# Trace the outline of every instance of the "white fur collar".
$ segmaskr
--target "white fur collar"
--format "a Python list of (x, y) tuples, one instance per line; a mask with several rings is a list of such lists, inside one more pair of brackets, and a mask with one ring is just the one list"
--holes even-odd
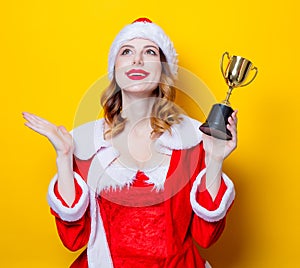
[[(130, 169), (126, 167), (121, 166), (112, 164), (107, 167), (105, 172), (105, 176), (102, 177), (97, 186), (97, 191), (100, 192), (105, 189), (118, 190), (122, 189), (124, 187), (130, 187), (134, 183), (138, 170)], [(168, 169), (169, 171), (169, 166), (158, 166), (157, 168), (150, 170), (142, 170), (148, 179), (144, 182), (153, 186), (153, 190), (159, 191), (164, 189), (164, 185), (167, 175)]]
[[(131, 185), (134, 181), (137, 170), (134, 170), (112, 164), (115, 159), (119, 157), (119, 152), (107, 141), (104, 138), (104, 119), (94, 121), (90, 122), (76, 128), (70, 133), (72, 133), (75, 145), (75, 156), (82, 160), (86, 160), (90, 158), (94, 155), (89, 171), (87, 181), (89, 186), (99, 194), (104, 189), (110, 188), (115, 189)], [(201, 123), (187, 116), (182, 115), (183, 120), (178, 124), (171, 126), (171, 134), (167, 131), (162, 134), (155, 142), (155, 147), (157, 151), (163, 154), (171, 155), (173, 150), (179, 150), (188, 149), (199, 144), (202, 138), (202, 134), (199, 129)], [(153, 170), (143, 170), (144, 174), (148, 177), (147, 183), (154, 184), (154, 187), (157, 191), (163, 189), (164, 184), (169, 166), (160, 166)]]
[[(171, 134), (167, 131), (162, 134), (155, 142), (155, 147), (159, 152), (170, 155), (173, 150), (177, 150), (188, 149), (196, 145), (201, 141), (202, 137), (202, 132), (198, 131), (201, 124), (200, 122), (185, 115), (181, 115), (183, 119), (179, 124), (176, 124), (171, 127), (172, 132)], [(112, 145), (104, 139), (104, 119), (100, 119), (95, 121), (89, 122), (78, 127), (74, 129), (71, 133), (73, 137), (75, 145), (75, 156), (82, 160), (86, 160), (90, 158), (97, 152), (102, 148), (110, 147)]]

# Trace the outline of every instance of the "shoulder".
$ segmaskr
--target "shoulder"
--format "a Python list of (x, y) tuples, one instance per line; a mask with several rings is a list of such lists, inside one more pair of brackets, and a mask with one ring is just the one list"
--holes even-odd
[(79, 126), (75, 128), (70, 132), (73, 137), (73, 141), (75, 145), (75, 150), (74, 155), (80, 159), (88, 159), (96, 153), (100, 148), (109, 145), (104, 139), (104, 129), (105, 119), (98, 119), (100, 120), (91, 121)]
[(202, 140), (202, 133), (199, 129), (201, 122), (186, 115), (181, 114), (182, 121), (178, 124), (174, 124), (171, 128), (171, 132), (166, 131), (157, 139), (156, 143), (156, 147), (159, 151), (163, 153), (167, 153), (173, 150), (182, 150), (189, 149), (199, 144)]

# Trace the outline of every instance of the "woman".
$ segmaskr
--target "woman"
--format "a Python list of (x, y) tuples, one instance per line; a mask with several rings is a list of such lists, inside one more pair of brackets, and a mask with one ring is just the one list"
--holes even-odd
[(232, 203), (235, 195), (233, 184), (222, 171), (223, 160), (236, 148), (236, 111), (232, 114), (227, 127), (234, 137), (229, 141), (221, 141), (202, 134), (199, 130), (199, 122), (181, 113), (174, 104), (175, 92), (172, 84), (177, 72), (177, 55), (172, 43), (161, 28), (147, 19), (142, 18), (125, 27), (117, 36), (112, 45), (109, 56), (109, 75), (111, 82), (101, 99), (104, 110), (104, 119), (87, 123), (73, 130), (71, 134), (62, 126), (57, 126), (33, 114), (25, 113), (26, 125), (49, 139), (57, 153), (57, 174), (50, 183), (48, 197), (52, 212), (55, 217), (59, 234), (65, 246), (73, 251), (88, 246), (70, 267), (120, 267), (153, 268), (157, 267), (180, 268), (211, 267), (199, 254), (195, 242), (204, 247), (208, 247), (218, 239), (224, 228), (226, 214)]

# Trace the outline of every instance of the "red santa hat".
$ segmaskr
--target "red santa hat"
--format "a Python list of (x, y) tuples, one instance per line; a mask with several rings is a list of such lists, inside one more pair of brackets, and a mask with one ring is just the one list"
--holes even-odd
[(147, 18), (139, 18), (132, 23), (124, 27), (119, 33), (116, 37), (111, 46), (109, 54), (108, 65), (109, 79), (112, 80), (114, 72), (114, 67), (117, 54), (123, 43), (132, 39), (137, 38), (142, 38), (147, 39), (157, 44), (164, 54), (166, 58), (168, 64), (172, 75), (176, 76), (178, 68), (177, 63), (177, 54), (175, 50), (172, 42), (162, 29), (162, 28), (155, 24)]

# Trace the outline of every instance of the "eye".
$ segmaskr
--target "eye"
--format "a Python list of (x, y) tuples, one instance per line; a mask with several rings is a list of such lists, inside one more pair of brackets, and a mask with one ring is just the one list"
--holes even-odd
[(121, 53), (121, 55), (128, 55), (132, 53), (132, 52), (129, 48), (125, 48)]
[(147, 49), (145, 53), (146, 54), (156, 56), (159, 54), (154, 50), (152, 49)]

